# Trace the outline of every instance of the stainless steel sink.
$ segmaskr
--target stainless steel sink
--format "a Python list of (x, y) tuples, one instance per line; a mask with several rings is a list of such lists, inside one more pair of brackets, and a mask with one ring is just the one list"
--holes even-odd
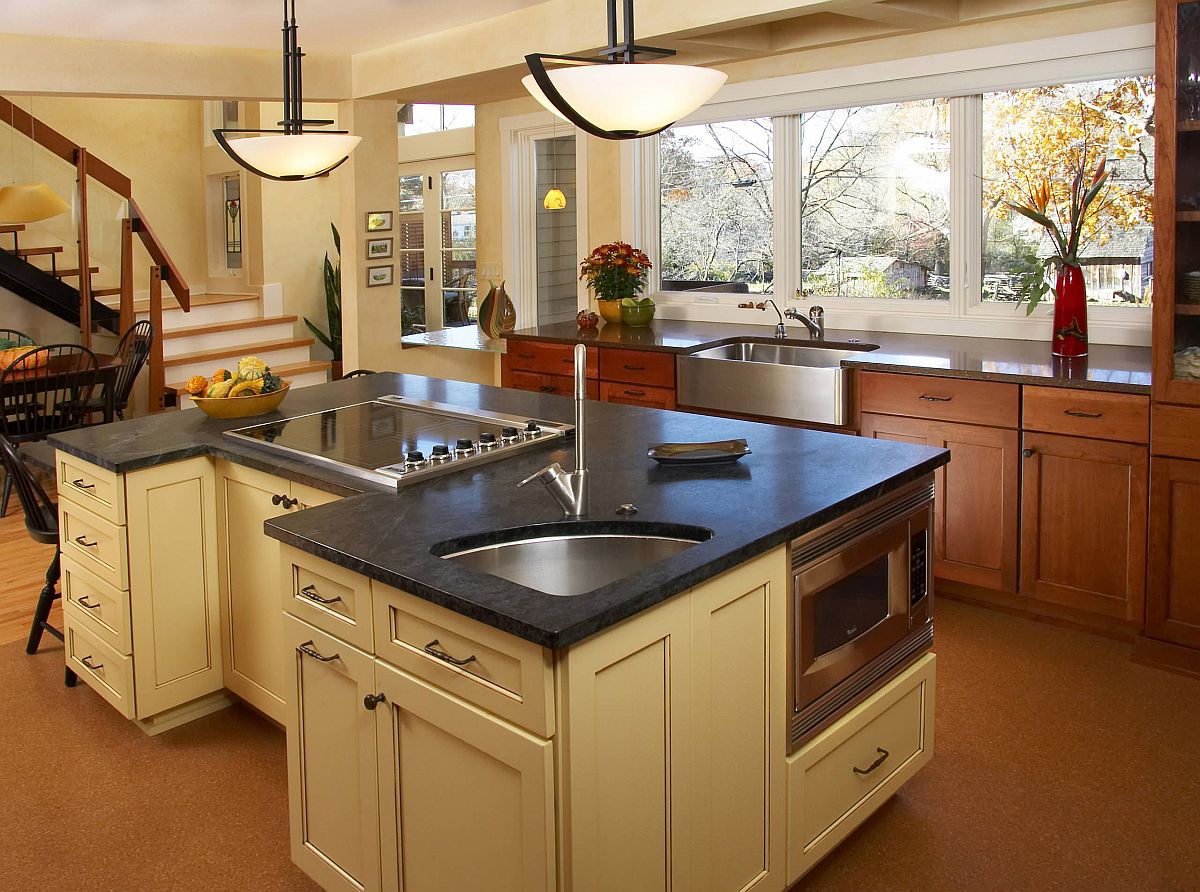
[(698, 527), (674, 527), (669, 535), (649, 531), (654, 525), (644, 524), (646, 531), (555, 533), (518, 538), (471, 547), (461, 547), (467, 540), (435, 546), (434, 553), (438, 555), (445, 545), (458, 548), (438, 556), (469, 568), (556, 596), (575, 596), (588, 593), (682, 552), (710, 538), (712, 531)]
[(878, 349), (878, 345), (831, 342), (804, 343), (782, 342), (763, 339), (742, 339), (677, 357), (678, 405), (840, 426), (846, 424), (851, 412), (851, 397), (847, 371), (841, 367), (841, 362), (862, 352)]

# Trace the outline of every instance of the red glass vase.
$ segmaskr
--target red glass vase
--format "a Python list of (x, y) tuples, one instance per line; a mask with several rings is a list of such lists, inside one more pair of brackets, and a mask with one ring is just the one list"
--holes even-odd
[(1055, 356), (1071, 357), (1086, 356), (1088, 351), (1086, 292), (1082, 271), (1077, 265), (1062, 265), (1057, 276), (1052, 351)]

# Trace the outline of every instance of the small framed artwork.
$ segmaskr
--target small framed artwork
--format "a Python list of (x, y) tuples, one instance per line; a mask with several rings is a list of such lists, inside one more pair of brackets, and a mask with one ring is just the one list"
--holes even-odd
[(366, 271), (367, 275), (367, 287), (375, 287), (391, 285), (393, 282), (393, 265), (384, 265), (367, 267)]
[(393, 257), (393, 240), (390, 236), (383, 238), (375, 238), (366, 240), (366, 260), (387, 259)]
[(393, 212), (389, 210), (388, 211), (368, 212), (366, 215), (366, 232), (387, 232), (393, 230)]

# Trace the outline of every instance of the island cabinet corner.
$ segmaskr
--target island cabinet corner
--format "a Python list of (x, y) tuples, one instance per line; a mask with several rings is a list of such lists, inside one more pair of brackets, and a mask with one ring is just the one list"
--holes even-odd
[(559, 667), (558, 698), (563, 719), (559, 741), (562, 776), (559, 792), (563, 839), (565, 887), (578, 892), (613, 890), (763, 890), (784, 888), (786, 692), (786, 549), (778, 548), (566, 650)]

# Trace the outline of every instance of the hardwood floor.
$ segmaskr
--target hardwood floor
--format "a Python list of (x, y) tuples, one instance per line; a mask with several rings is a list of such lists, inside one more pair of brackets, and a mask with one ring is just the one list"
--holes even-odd
[[(44, 584), (45, 574), (54, 552), (53, 547), (36, 543), (28, 535), (25, 529), (23, 512), (14, 492), (7, 515), (0, 519), (0, 645), (27, 639), (38, 594)], [(57, 603), (51, 614), (51, 623), (61, 629), (61, 608)], [(49, 487), (49, 481), (43, 477), (42, 481), (53, 499), (55, 493)]]

